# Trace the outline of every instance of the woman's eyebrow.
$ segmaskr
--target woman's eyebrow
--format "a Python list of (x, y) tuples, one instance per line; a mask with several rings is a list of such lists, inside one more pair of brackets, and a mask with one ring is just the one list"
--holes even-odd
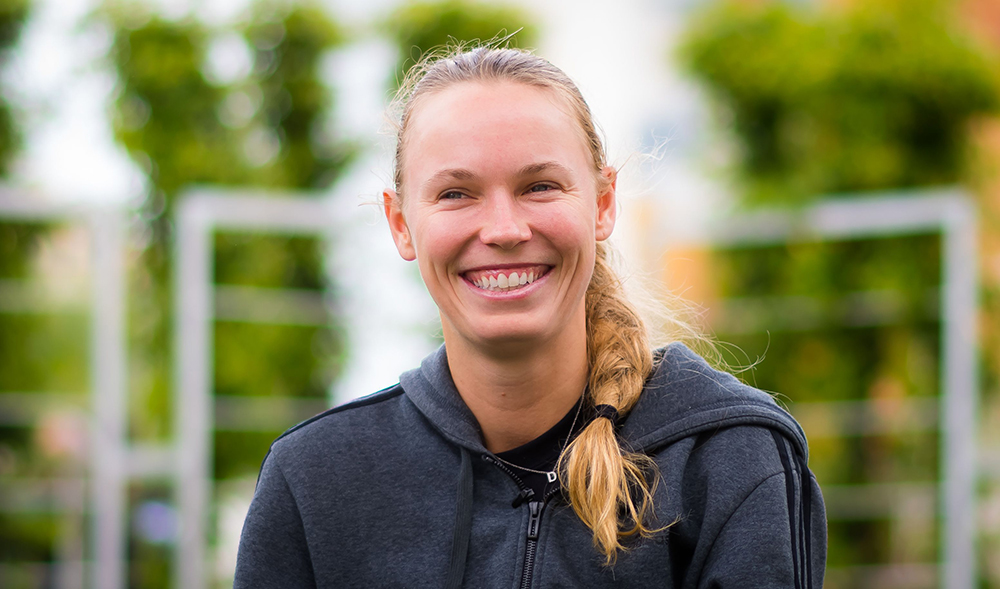
[[(473, 172), (467, 169), (459, 168), (451, 168), (438, 171), (428, 178), (423, 184), (425, 187), (441, 181), (448, 180), (474, 180), (477, 176)], [(532, 163), (522, 167), (517, 173), (519, 177), (529, 176), (548, 171), (556, 171), (560, 173), (571, 175), (571, 170), (565, 166), (555, 161), (547, 161), (545, 162)]]
[(437, 172), (424, 181), (423, 185), (427, 186), (443, 180), (470, 180), (476, 177), (474, 173), (466, 169), (445, 169)]
[(519, 172), (519, 176), (528, 176), (547, 171), (556, 171), (565, 174), (571, 175), (571, 170), (565, 166), (555, 161), (546, 161), (527, 165), (521, 168)]

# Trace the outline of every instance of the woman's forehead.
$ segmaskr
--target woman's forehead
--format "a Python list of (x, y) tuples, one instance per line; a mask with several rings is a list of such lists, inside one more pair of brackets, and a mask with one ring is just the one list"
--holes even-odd
[(402, 165), (404, 169), (416, 159), (424, 161), (433, 156), (454, 156), (481, 149), (523, 149), (526, 144), (548, 149), (561, 149), (574, 152), (572, 157), (582, 154), (588, 164), (590, 157), (585, 134), (564, 97), (554, 90), (516, 82), (462, 82), (419, 98), (410, 113), (404, 139)]
[(522, 114), (528, 109), (550, 117), (559, 112), (568, 124), (579, 127), (567, 98), (555, 89), (516, 81), (497, 80), (493, 81), (470, 81), (454, 83), (444, 88), (421, 95), (412, 106), (407, 123), (409, 133), (413, 127), (445, 122), (460, 116), (475, 118), (500, 114)]

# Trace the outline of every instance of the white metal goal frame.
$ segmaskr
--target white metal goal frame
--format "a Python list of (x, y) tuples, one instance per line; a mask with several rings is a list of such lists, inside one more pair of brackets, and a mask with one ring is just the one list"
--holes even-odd
[(660, 245), (667, 251), (680, 247), (727, 248), (776, 245), (788, 243), (841, 241), (920, 234), (940, 234), (942, 278), (939, 315), (941, 326), (942, 351), (939, 408), (941, 440), (940, 471), (940, 511), (942, 515), (940, 585), (952, 589), (973, 589), (976, 585), (976, 499), (977, 467), (976, 412), (978, 403), (977, 320), (977, 216), (970, 197), (962, 189), (940, 189), (833, 196), (796, 211), (766, 211), (742, 214), (733, 218), (714, 222), (702, 230), (683, 235), (666, 235)]
[(213, 232), (226, 230), (264, 234), (303, 235), (328, 238), (338, 227), (330, 202), (317, 195), (261, 193), (243, 190), (196, 189), (186, 193), (179, 203), (176, 216), (175, 267), (175, 377), (174, 381), (176, 465), (174, 474), (179, 522), (178, 544), (174, 555), (173, 582), (178, 589), (203, 589), (208, 583), (207, 543), (212, 489), (212, 433), (215, 428), (215, 410), (212, 386), (212, 338), (215, 310), (213, 278)]
[(46, 201), (33, 192), (9, 187), (0, 187), (0, 220), (43, 224), (70, 223), (85, 226), (89, 232), (92, 264), (91, 320), (89, 361), (90, 365), (90, 384), (89, 463), (87, 501), (91, 515), (88, 557), (82, 568), (92, 587), (106, 588), (124, 587), (126, 515), (129, 453), (126, 437), (127, 414), (125, 337), (124, 222), (120, 209), (113, 205), (70, 205)]

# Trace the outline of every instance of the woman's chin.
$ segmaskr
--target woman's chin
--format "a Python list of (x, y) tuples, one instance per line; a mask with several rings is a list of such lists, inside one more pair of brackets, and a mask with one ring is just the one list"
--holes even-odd
[(550, 336), (535, 328), (526, 326), (520, 329), (513, 328), (484, 330), (469, 339), (478, 347), (485, 349), (512, 348), (526, 350), (543, 344)]
[(546, 329), (540, 328), (537, 322), (523, 321), (505, 316), (492, 321), (480, 322), (475, 325), (467, 325), (460, 329), (446, 327), (444, 331), (446, 343), (457, 338), (463, 340), (472, 347), (482, 350), (519, 352), (528, 351), (544, 344), (552, 339), (551, 325)]
[[(445, 329), (445, 339), (446, 343), (457, 337), (471, 347), (492, 355), (519, 355), (527, 353), (537, 353), (538, 351), (561, 345), (574, 338), (571, 332), (574, 331), (572, 323), (553, 320), (544, 321), (532, 320), (527, 317), (512, 317), (508, 316), (465, 326), (461, 329)], [(585, 341), (586, 335), (581, 321), (580, 337)]]

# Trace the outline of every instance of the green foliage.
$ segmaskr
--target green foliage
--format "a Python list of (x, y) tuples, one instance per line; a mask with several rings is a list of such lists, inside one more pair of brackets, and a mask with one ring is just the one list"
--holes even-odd
[(214, 473), (219, 479), (245, 477), (247, 472), (259, 471), (263, 457), (267, 452), (271, 444), (283, 432), (278, 430), (259, 432), (234, 432), (216, 431), (213, 440), (215, 451), (213, 466)]
[[(0, 562), (13, 561), (43, 562), (53, 559), (55, 548), (52, 541), (57, 535), (60, 527), (59, 517), (47, 514), (37, 514), (12, 516), (0, 513)], [(21, 586), (41, 586), (36, 577), (30, 582)]]
[(321, 289), (325, 283), (322, 271), (322, 256), (321, 245), (314, 238), (254, 235), (224, 232), (215, 235), (215, 251), (216, 282), (227, 284), (272, 288)]
[(953, 183), (962, 179), (968, 119), (1000, 106), (995, 66), (953, 26), (946, 12), (931, 2), (854, 3), (857, 7), (843, 13), (819, 12), (781, 2), (754, 3), (728, 1), (715, 3), (695, 20), (680, 51), (681, 58), (730, 114), (742, 151), (738, 167), (751, 202), (794, 202), (829, 193)]
[[(717, 100), (723, 124), (731, 128), (739, 148), (735, 161), (741, 204), (799, 205), (824, 195), (863, 195), (865, 191), (958, 183), (967, 177), (970, 120), (1000, 107), (996, 65), (953, 26), (949, 3), (936, 0), (854, 2), (839, 11), (793, 3), (722, 0), (698, 13), (679, 51), (682, 60)], [(875, 429), (828, 437), (821, 432), (867, 423), (886, 423), (939, 394), (941, 243), (937, 236), (918, 235), (831, 243), (792, 244), (716, 252), (712, 264), (722, 302), (716, 307), (717, 333), (745, 355), (734, 360), (738, 365), (762, 359), (744, 378), (789, 400), (810, 436), (810, 465), (823, 485), (857, 485), (923, 482), (933, 486), (940, 476), (938, 431)], [(874, 517), (843, 515), (844, 496), (830, 509), (829, 570), (859, 565), (936, 561), (939, 557), (933, 504), (918, 513), (887, 512)], [(828, 587), (875, 586), (860, 568), (842, 569), (826, 578)], [(834, 421), (837, 409), (845, 414), (841, 425)], [(899, 502), (916, 500), (903, 492)], [(863, 406), (868, 416), (853, 414)]]
[(262, 103), (259, 109), (258, 122), (281, 141), (282, 148), (277, 162), (270, 171), (270, 178), (261, 178), (260, 183), (277, 186), (301, 188), (326, 187), (354, 154), (354, 147), (335, 143), (325, 136), (322, 128), (323, 116), (331, 107), (329, 96), (316, 75), (319, 62), (325, 51), (343, 42), (345, 36), (317, 5), (294, 6), (284, 13), (276, 12), (274, 6), (259, 10), (243, 32), (254, 53), (254, 75), (262, 93)]
[(13, 114), (10, 105), (0, 96), (0, 175), (6, 175), (9, 170), (9, 163), (20, 146), (20, 133), (15, 123)]
[(178, 191), (191, 183), (238, 182), (243, 178), (243, 166), (236, 136), (218, 120), (217, 109), (225, 93), (209, 83), (202, 72), (209, 32), (194, 21), (169, 21), (156, 17), (136, 19), (132, 5), (112, 5), (104, 9), (115, 33), (110, 56), (119, 78), (113, 123), (116, 138), (146, 171), (152, 188), (143, 208), (143, 220), (148, 224), (149, 242), (130, 278), (129, 334), (132, 363), (130, 367), (131, 388), (138, 393), (133, 431), (141, 437), (163, 437), (169, 432), (167, 402), (170, 392), (170, 346), (169, 315), (172, 304), (168, 279), (170, 258), (170, 218)]
[[(3, 0), (0, 4), (0, 67), (6, 67), (9, 58), (20, 37), (21, 31), (30, 9), (30, 0)], [(7, 174), (8, 166), (20, 144), (20, 136), (10, 105), (4, 92), (0, 88), (0, 175)]]
[[(212, 36), (227, 31), (211, 31), (195, 21), (170, 21), (155, 17), (137, 19), (129, 6), (110, 6), (105, 11), (116, 32), (112, 59), (120, 78), (115, 121), (115, 134), (136, 161), (147, 170), (153, 186), (142, 215), (151, 226), (151, 240), (130, 289), (138, 294), (131, 304), (134, 383), (147, 402), (136, 423), (139, 435), (163, 436), (169, 431), (165, 420), (169, 385), (169, 311), (171, 304), (169, 285), (169, 215), (178, 192), (192, 184), (222, 184), (299, 189), (319, 188), (330, 184), (352, 155), (352, 147), (325, 137), (321, 126), (332, 102), (318, 76), (317, 68), (325, 52), (344, 39), (337, 26), (315, 4), (259, 4), (250, 21), (236, 31), (244, 37), (253, 55), (253, 69), (248, 78), (226, 87), (213, 84), (202, 71)], [(236, 283), (283, 287), (303, 287), (295, 273), (311, 275), (308, 288), (321, 288), (318, 247), (324, 247), (314, 240), (277, 240), (256, 235), (216, 239), (217, 281), (225, 283), (237, 275)], [(309, 352), (309, 341), (288, 334), (267, 340), (277, 349), (301, 353), (298, 367), (261, 362), (261, 358), (248, 358), (241, 341), (226, 341), (214, 352), (219, 366), (231, 365), (233, 356), (244, 362), (256, 362), (273, 377), (243, 384), (260, 388), (282, 375), (322, 373), (328, 380), (332, 375)], [(250, 116), (236, 122), (219, 118), (235, 95), (252, 103)], [(258, 148), (261, 140), (278, 147), (264, 157), (254, 157), (254, 141)]]
[(5, 350), (0, 356), (0, 392), (13, 391), (81, 392), (88, 389), (88, 344), (89, 318), (83, 314), (19, 314), (4, 315), (0, 324), (0, 350)]
[[(171, 219), (177, 197), (191, 184), (216, 184), (284, 190), (308, 190), (329, 187), (357, 150), (323, 129), (333, 102), (317, 71), (325, 53), (345, 40), (341, 29), (316, 3), (260, 2), (254, 6), (248, 21), (230, 29), (210, 29), (199, 22), (136, 14), (136, 4), (107, 5), (103, 12), (115, 31), (111, 59), (119, 78), (114, 121), (116, 137), (149, 176), (151, 187), (140, 218), (149, 226), (149, 242), (130, 278), (130, 344), (133, 397), (140, 399), (131, 421), (135, 438), (169, 437), (171, 345)], [(239, 397), (270, 396), (325, 398), (344, 356), (343, 336), (334, 317), (328, 326), (296, 326), (218, 321), (214, 323), (213, 370), (214, 393)], [(219, 233), (214, 238), (215, 283), (262, 288), (322, 289), (326, 286), (321, 261), (324, 242), (311, 238), (289, 238), (251, 234)], [(214, 458), (217, 477), (254, 477), (270, 442), (293, 422), (270, 432), (216, 432)], [(246, 78), (224, 83), (206, 75), (207, 56), (214, 40), (235, 34), (245, 42), (253, 66)], [(136, 540), (131, 573), (137, 583), (145, 585), (158, 576), (165, 553)]]
[(404, 4), (383, 23), (385, 29), (401, 49), (401, 57), (396, 69), (397, 82), (402, 80), (406, 71), (419, 60), (423, 54), (440, 46), (474, 42), (486, 42), (510, 35), (510, 45), (515, 46), (531, 47), (538, 35), (531, 16), (512, 6), (496, 5), (467, 0), (445, 0), (438, 2), (417, 1)]
[[(172, 547), (165, 544), (152, 544), (143, 540), (137, 532), (137, 526), (132, 525), (128, 531), (127, 544), (129, 563), (127, 586), (145, 589), (167, 589), (171, 586), (171, 557)], [(128, 507), (132, 513), (145, 501), (154, 501), (169, 503), (173, 494), (172, 489), (160, 482), (143, 481), (129, 485), (128, 492)]]
[[(729, 251), (725, 258), (719, 260), (718, 283), (723, 290), (748, 296), (755, 296), (778, 292), (788, 296), (840, 296), (864, 290), (893, 291), (910, 294), (920, 299), (940, 283), (940, 238), (924, 236), (907, 236), (902, 238), (847, 241), (833, 244), (805, 243)], [(921, 260), (920, 264), (913, 264), (915, 258)]]
[(5, 51), (15, 46), (18, 40), (25, 21), (30, 11), (30, 0), (4, 0), (0, 5), (0, 51)]
[[(341, 353), (339, 335), (326, 328), (315, 326), (287, 325), (267, 325), (233, 322), (217, 322), (215, 330), (215, 347), (227, 352), (216, 360), (215, 388), (216, 394), (248, 396), (324, 397), (330, 382), (339, 368), (338, 360)], [(276, 370), (276, 367), (293, 367), (297, 370)]]
[[(209, 31), (197, 22), (150, 18), (137, 20), (127, 14), (111, 13), (116, 29), (114, 60), (120, 79), (116, 133), (135, 160), (148, 169), (153, 186), (143, 216), (153, 229), (151, 242), (133, 276), (131, 309), (133, 385), (146, 401), (132, 421), (138, 437), (168, 436), (170, 354), (169, 213), (180, 190), (196, 182), (285, 189), (310, 189), (328, 187), (353, 155), (354, 147), (324, 133), (323, 124), (333, 102), (318, 76), (318, 66), (326, 51), (343, 41), (343, 33), (317, 5), (258, 4), (250, 20), (235, 31), (245, 39), (254, 63), (249, 76), (228, 86), (213, 85), (202, 70), (212, 36), (227, 31)], [(243, 396), (280, 395), (324, 398), (344, 356), (343, 336), (334, 317), (330, 326), (290, 326), (225, 322), (215, 323), (214, 389), (217, 394)], [(322, 289), (325, 285), (320, 252), (326, 245), (317, 239), (224, 233), (214, 236), (216, 283), (267, 288)], [(216, 435), (215, 472), (219, 477), (252, 476), (277, 431), (263, 433), (221, 432)], [(236, 99), (253, 105), (248, 117), (223, 116)], [(272, 153), (258, 154), (262, 141)], [(136, 565), (137, 569), (155, 567), (155, 562)]]
[[(82, 347), (86, 325), (83, 317), (14, 313), (0, 312), (0, 392), (29, 392), (50, 390), (79, 391), (86, 387), (85, 359)], [(10, 576), (3, 581), (12, 586), (36, 586), (42, 581), (30, 571), (5, 566), (12, 561), (24, 560), (36, 562), (51, 560), (60, 526), (60, 517), (52, 515), (0, 513), (0, 564)], [(43, 225), (0, 220), (0, 280), (19, 286), (35, 277), (33, 259), (50, 229)], [(7, 477), (46, 476), (49, 465), (35, 459), (30, 428), (0, 427), (0, 482), (7, 482)], [(0, 69), (8, 67), (31, 7), (27, 0), (6, 0), (0, 3)], [(0, 176), (5, 177), (21, 143), (20, 131), (15, 114), (8, 100), (8, 88), (0, 88)]]
[[(169, 21), (155, 17), (137, 23), (129, 10), (119, 7), (106, 10), (116, 29), (112, 57), (120, 82), (114, 120), (116, 137), (149, 175), (158, 192), (167, 199), (165, 207), (156, 206), (158, 213), (170, 211), (173, 198), (182, 187), (194, 184), (215, 183), (290, 188), (317, 188), (327, 186), (352, 156), (352, 147), (324, 138), (321, 126), (332, 101), (316, 74), (323, 53), (343, 40), (338, 28), (318, 7), (295, 5), (280, 12), (274, 7), (259, 10), (242, 31), (254, 54), (254, 69), (250, 78), (227, 88), (213, 85), (202, 71), (212, 33), (195, 21)], [(235, 129), (223, 123), (218, 113), (227, 107), (224, 101), (237, 91), (260, 97), (251, 118)], [(248, 143), (260, 130), (278, 143), (275, 156), (259, 161), (247, 157)]]
[(0, 279), (16, 278), (21, 279), (28, 277), (30, 269), (30, 257), (36, 252), (39, 245), (40, 235), (36, 224), (5, 222), (0, 225)]
[(117, 21), (112, 52), (113, 61), (119, 76), (119, 89), (113, 123), (116, 137), (134, 159), (149, 173), (150, 180), (167, 199), (167, 206), (158, 212), (170, 211), (172, 199), (181, 187), (194, 183), (233, 183), (242, 180), (244, 166), (239, 157), (238, 145), (231, 133), (217, 118), (217, 108), (223, 97), (223, 90), (208, 83), (202, 72), (208, 33), (200, 24), (191, 21), (173, 22), (154, 17), (137, 28), (130, 28)]

